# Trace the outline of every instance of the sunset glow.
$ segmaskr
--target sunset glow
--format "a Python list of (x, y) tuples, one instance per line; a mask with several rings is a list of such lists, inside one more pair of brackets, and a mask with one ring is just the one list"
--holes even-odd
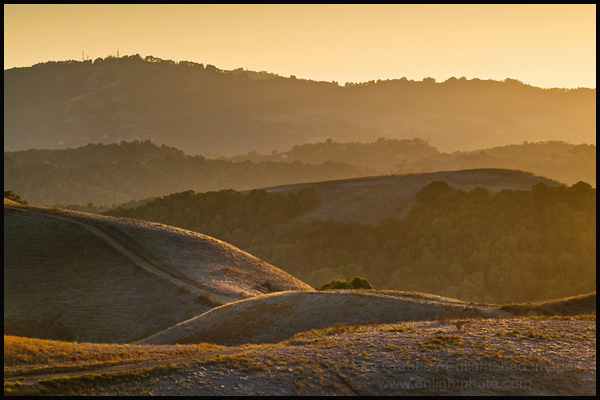
[(539, 87), (596, 87), (596, 5), (223, 5), (18, 5), (4, 5), (4, 68), (25, 67), (46, 61), (81, 60), (82, 56), (94, 59), (112, 54), (151, 56), (178, 61), (186, 60), (212, 65), (225, 70), (243, 68), (320, 81), (335, 81), (342, 85), (349, 82), (406, 78), (417, 80), (430, 76), (441, 82), (453, 76), (460, 77), (501, 80), (508, 77)]

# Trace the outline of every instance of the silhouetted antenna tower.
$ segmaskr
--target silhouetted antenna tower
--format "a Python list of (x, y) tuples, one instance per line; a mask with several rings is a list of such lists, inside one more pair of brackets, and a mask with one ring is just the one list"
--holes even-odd
[(117, 47), (117, 58), (119, 58), (119, 50)]
[(82, 49), (82, 61), (85, 61), (84, 49), (83, 51)]

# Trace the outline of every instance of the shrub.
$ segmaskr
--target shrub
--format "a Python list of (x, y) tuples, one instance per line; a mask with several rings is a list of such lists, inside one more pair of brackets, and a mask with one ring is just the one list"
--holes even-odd
[(318, 289), (321, 290), (330, 290), (335, 289), (333, 290), (346, 289), (354, 289), (353, 285), (345, 280), (341, 279), (334, 279), (336, 280), (331, 280), (324, 284)]
[(362, 277), (356, 276), (350, 282), (354, 287), (356, 289), (373, 289), (373, 287), (367, 279)]
[(357, 276), (352, 279), (353, 280), (347, 281), (343, 279), (339, 279), (331, 280), (319, 287), (318, 290), (329, 290), (352, 289), (373, 289), (373, 287), (367, 279), (362, 277)]
[(198, 295), (196, 299), (197, 302), (212, 307), (216, 307), (221, 305), (224, 304), (215, 298), (212, 294), (207, 292), (203, 292)]
[(261, 285), (269, 292), (276, 292), (281, 290), (272, 282), (273, 281), (267, 280)]
[(188, 285), (183, 285), (179, 287), (179, 289), (180, 293), (185, 294), (190, 292), (191, 291), (191, 287)]

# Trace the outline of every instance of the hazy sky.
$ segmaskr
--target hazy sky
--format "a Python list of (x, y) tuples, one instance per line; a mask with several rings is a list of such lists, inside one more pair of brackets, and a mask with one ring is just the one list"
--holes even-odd
[(319, 81), (355, 82), (406, 77), (415, 80), (431, 77), (443, 82), (450, 76), (502, 80), (508, 77), (539, 87), (596, 87), (596, 5), (287, 5), (4, 5), (4, 69), (27, 66), (46, 61), (81, 60), (82, 50), (92, 59), (117, 53), (117, 47), (121, 55), (139, 54), (177, 61), (185, 60), (214, 65), (220, 69), (229, 70), (241, 67)]

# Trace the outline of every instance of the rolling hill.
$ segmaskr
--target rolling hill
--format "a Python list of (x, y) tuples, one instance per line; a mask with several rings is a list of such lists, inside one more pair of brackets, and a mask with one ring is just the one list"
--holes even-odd
[(207, 236), (159, 224), (53, 209), (18, 205), (5, 200), (4, 214), (4, 334), (70, 340), (104, 342), (126, 342), (138, 339), (199, 314), (217, 305), (277, 290), (312, 290), (312, 288), (286, 273), (230, 245)]
[(386, 218), (403, 218), (416, 203), (415, 195), (424, 187), (435, 181), (442, 181), (457, 189), (469, 191), (477, 187), (487, 188), (492, 195), (504, 189), (515, 190), (529, 190), (534, 184), (544, 183), (550, 186), (558, 186), (559, 182), (523, 171), (497, 169), (472, 169), (468, 170), (449, 171), (368, 177), (333, 181), (288, 185), (266, 188), (267, 192), (286, 193), (296, 192), (305, 187), (313, 187), (319, 203), (315, 210), (301, 216), (302, 221), (331, 219), (344, 222), (356, 222), (373, 225)]
[(84, 146), (90, 143), (117, 143), (123, 140), (147, 140), (182, 149), (193, 155), (214, 153), (229, 156), (255, 151), (287, 150), (295, 145), (315, 142), (329, 138), (339, 142), (372, 141), (379, 138), (408, 139), (419, 137), (444, 152), (474, 150), (530, 141), (560, 140), (575, 143), (596, 144), (596, 89), (540, 89), (512, 79), (497, 81), (453, 77), (440, 83), (431, 78), (416, 82), (405, 78), (352, 84), (341, 87), (336, 82), (319, 82), (278, 76), (267, 72), (223, 71), (214, 66), (135, 55), (81, 62), (73, 61), (43, 63), (24, 68), (4, 70), (4, 150), (11, 151), (32, 149), (62, 149)]
[(506, 311), (518, 316), (527, 315), (537, 315), (552, 316), (559, 315), (564, 316), (568, 315), (589, 314), (596, 314), (596, 292), (570, 297), (539, 302), (520, 304), (509, 304), (502, 306), (502, 310)]
[[(219, 307), (139, 341), (140, 344), (180, 344), (209, 343), (231, 346), (246, 344), (277, 343), (290, 339), (298, 333), (319, 329), (332, 328), (330, 332), (343, 332), (345, 326), (368, 326), (395, 323), (402, 321), (438, 321), (446, 323), (472, 319), (499, 318), (512, 318), (516, 315), (574, 316), (596, 314), (596, 292), (571, 298), (551, 300), (554, 311), (529, 305), (527, 313), (522, 311), (527, 305), (511, 306), (497, 306), (471, 303), (454, 299), (420, 293), (385, 290), (363, 290), (355, 291), (342, 290), (336, 291), (302, 292), (283, 292), (258, 296)], [(572, 307), (573, 302), (580, 304), (577, 308)]]
[(137, 342), (141, 344), (184, 344), (204, 342), (230, 346), (248, 343), (276, 343), (289, 339), (297, 333), (318, 329), (343, 325), (363, 325), (406, 321), (477, 317), (506, 316), (511, 315), (491, 306), (474, 306), (468, 303), (454, 299), (393, 291), (380, 291), (362, 290), (356, 291), (338, 290), (340, 291), (298, 292), (283, 292), (260, 296), (219, 307), (199, 316)]

